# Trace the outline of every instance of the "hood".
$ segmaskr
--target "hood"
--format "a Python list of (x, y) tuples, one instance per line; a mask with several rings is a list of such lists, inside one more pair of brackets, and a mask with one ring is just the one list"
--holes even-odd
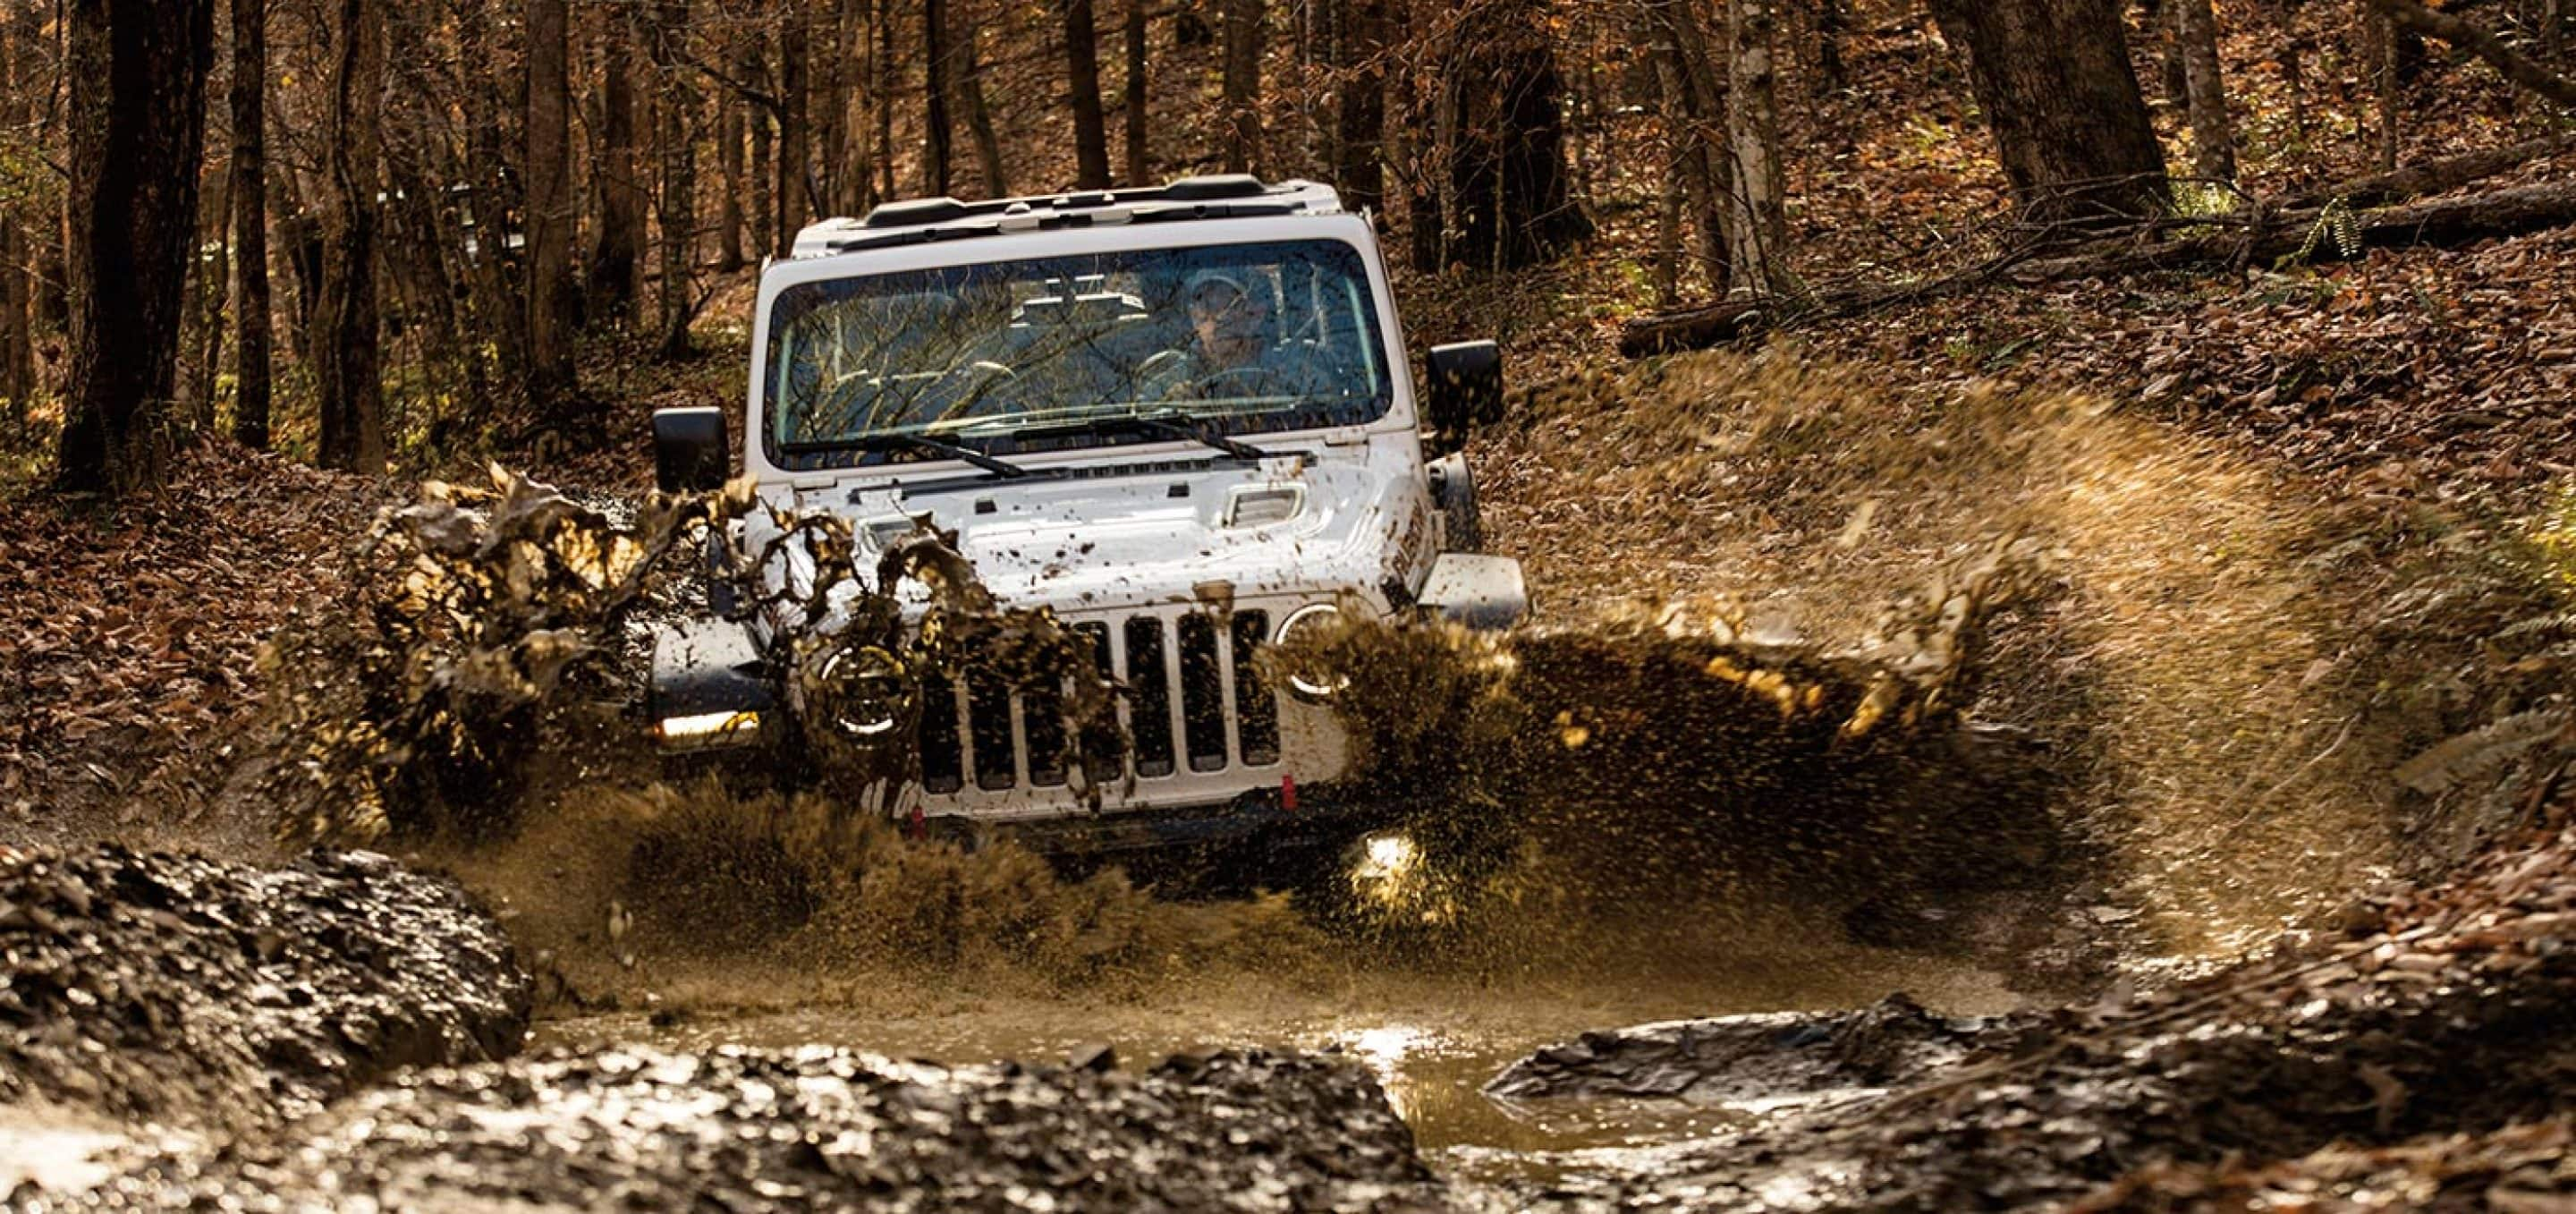
[(1066, 617), (1225, 594), (1238, 603), (1272, 597), (1317, 598), (1352, 592), (1386, 610), (1392, 583), (1410, 593), (1433, 557), (1428, 488), (1415, 453), (1383, 438), (1376, 441), (1285, 451), (1258, 462), (1235, 461), (1204, 452), (1120, 450), (1061, 475), (1014, 480), (967, 475), (908, 485), (839, 485), (797, 492), (801, 511), (832, 510), (850, 519), (861, 543), (863, 568), (921, 517), (956, 536), (961, 553), (1005, 607), (1051, 606)]

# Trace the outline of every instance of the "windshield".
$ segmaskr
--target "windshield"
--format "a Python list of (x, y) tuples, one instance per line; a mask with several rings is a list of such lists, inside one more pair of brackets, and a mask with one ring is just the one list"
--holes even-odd
[(1252, 434), (1367, 423), (1386, 412), (1392, 391), (1368, 277), (1358, 250), (1338, 240), (1118, 252), (981, 264), (797, 284), (776, 297), (769, 326), (764, 445), (773, 463), (792, 470), (935, 458), (940, 444), (996, 455), (1172, 437), (1170, 425), (1126, 425), (1126, 418), (1151, 417), (1207, 435)]

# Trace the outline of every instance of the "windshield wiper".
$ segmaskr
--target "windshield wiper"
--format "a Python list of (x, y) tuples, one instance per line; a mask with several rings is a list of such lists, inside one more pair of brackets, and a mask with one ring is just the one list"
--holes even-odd
[(1111, 415), (1011, 429), (1009, 435), (1018, 438), (1089, 434), (1140, 434), (1198, 442), (1240, 460), (1255, 461), (1269, 458), (1275, 453), (1219, 433), (1212, 432), (1183, 420), (1184, 413), (1165, 411)]
[(851, 438), (809, 443), (782, 444), (782, 452), (792, 455), (805, 455), (906, 450), (962, 461), (1000, 477), (1017, 478), (1031, 475), (1029, 469), (970, 448), (921, 435), (901, 432), (883, 432)]

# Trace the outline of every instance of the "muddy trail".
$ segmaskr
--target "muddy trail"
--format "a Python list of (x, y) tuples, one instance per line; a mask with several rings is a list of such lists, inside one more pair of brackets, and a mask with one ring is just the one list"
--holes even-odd
[[(1734, 481), (1664, 497), (1590, 539), (1683, 553), (1761, 593), (1712, 592), (1704, 572), (1622, 596), (1560, 552), (1568, 601), (1499, 636), (1423, 621), (1354, 622), (1265, 653), (1268, 674), (1330, 685), (1369, 778), (1412, 797), (1400, 864), (1371, 851), (1293, 874), (1239, 854), (1124, 865), (1048, 861), (1001, 837), (915, 838), (894, 797), (916, 758), (900, 743), (848, 746), (797, 772), (794, 790), (662, 773), (636, 711), (639, 646), (651, 621), (697, 609), (711, 581), (796, 621), (769, 642), (781, 699), (897, 724), (917, 713), (923, 679), (982, 668), (1067, 703), (1066, 767), (1114, 745), (1117, 688), (1052, 616), (1002, 607), (928, 531), (865, 558), (845, 522), (788, 515), (740, 491), (627, 503), (571, 498), (499, 469), (486, 486), (432, 485), (382, 518), (349, 558), (356, 595), (264, 647), (265, 709), (213, 817), (273, 829), (301, 860), (44, 850), (0, 857), (0, 941), (11, 969), (0, 1095), (20, 1205), (479, 1208), (903, 1206), (1176, 1209), (2234, 1207), (2276, 1191), (2370, 1195), (2553, 1192), (2529, 1172), (2562, 1126), (2569, 838), (2544, 827), (2564, 811), (2563, 621), (2434, 652), (2422, 638), (2519, 617), (2524, 566), (2374, 547), (2237, 462), (2072, 401), (1954, 400), (1887, 445), (1854, 441), (1850, 381), (1762, 364), (1715, 364), (1598, 391), (1658, 392), (1709, 417), (1677, 435), (1614, 434), (1629, 469), (1585, 489), (1607, 502), (1708, 464)], [(2355, 623), (2346, 575), (2367, 562), (2421, 562), (2467, 589)], [(2487, 721), (2366, 691), (2474, 663), (2517, 672)], [(2456, 881), (2389, 884), (2408, 821), (2452, 856), (2510, 838)], [(1499, 455), (1542, 462), (1567, 402), (1537, 400)], [(1760, 501), (1762, 526), (1728, 530), (1674, 506)], [(1522, 523), (1543, 494), (1505, 478), (1502, 515)], [(2365, 797), (2406, 754), (2405, 801)]]

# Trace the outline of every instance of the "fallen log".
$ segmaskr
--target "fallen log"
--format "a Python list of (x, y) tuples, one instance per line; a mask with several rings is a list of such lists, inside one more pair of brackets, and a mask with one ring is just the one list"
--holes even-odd
[(2453, 190), (2512, 170), (2539, 158), (2576, 148), (2576, 135), (2557, 134), (2467, 153), (2391, 171), (2372, 174), (2289, 196), (2279, 204), (2284, 211), (2318, 208), (2340, 197), (2350, 206), (2375, 207)]
[(2058, 280), (2272, 263), (2303, 252), (2313, 261), (2330, 261), (2376, 248), (2454, 246), (2576, 223), (2576, 182), (2508, 188), (2469, 197), (2345, 212), (2346, 220), (2330, 219), (2327, 208), (2309, 208), (2263, 216), (2247, 227), (2175, 240), (2125, 244), (2101, 251), (2043, 257), (2009, 254), (1959, 273), (1906, 286), (1833, 289), (1801, 298), (1734, 300), (1698, 308), (1634, 317), (1622, 326), (1619, 349), (1630, 358), (1711, 346), (1794, 325), (1838, 319), (1973, 290), (1999, 281), (2029, 286)]

